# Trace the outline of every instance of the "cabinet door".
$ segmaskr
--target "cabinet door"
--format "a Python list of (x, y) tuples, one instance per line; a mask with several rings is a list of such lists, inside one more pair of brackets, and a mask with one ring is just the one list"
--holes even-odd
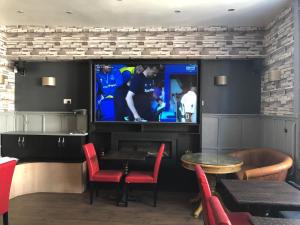
[(24, 159), (32, 161), (30, 160), (36, 161), (34, 160), (39, 159), (39, 154), (41, 146), (40, 143), (40, 136), (36, 135), (22, 135), (21, 138), (21, 143)]
[(85, 142), (85, 137), (77, 136), (62, 136), (61, 143), (61, 152), (60, 150), (62, 160), (67, 161), (83, 161), (84, 157), (83, 153), (82, 146)]
[(41, 148), (39, 154), (42, 160), (51, 161), (57, 161), (61, 160), (60, 151), (61, 153), (61, 137), (57, 136), (49, 136), (43, 135), (45, 136), (41, 136)]
[(1, 139), (2, 146), (2, 150), (1, 148), (2, 153), (2, 157), (3, 156), (15, 157), (21, 160), (23, 160), (27, 158), (28, 156), (29, 155), (27, 150), (26, 147), (27, 146), (25, 136), (19, 135), (1, 135), (2, 141)]

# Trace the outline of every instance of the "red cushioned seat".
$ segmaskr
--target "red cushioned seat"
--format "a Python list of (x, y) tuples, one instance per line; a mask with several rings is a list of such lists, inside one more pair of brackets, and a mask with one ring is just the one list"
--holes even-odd
[[(94, 183), (99, 182), (103, 182), (120, 183), (123, 174), (123, 170), (100, 170), (100, 168), (95, 149), (93, 143), (89, 143), (84, 145), (83, 144), (83, 148), (87, 163), (88, 167), (89, 176), (90, 188), (90, 204), (94, 203), (93, 202)], [(117, 201), (118, 203), (118, 198)]]
[(129, 205), (128, 204), (128, 186), (131, 184), (153, 184), (153, 197), (154, 195), (153, 202), (153, 206), (156, 207), (157, 195), (157, 186), (159, 170), (164, 151), (165, 147), (165, 144), (161, 144), (159, 151), (158, 151), (154, 167), (154, 171), (133, 171), (128, 174), (125, 179), (125, 184), (126, 184), (125, 188), (126, 192), (126, 201), (125, 206)]
[(127, 183), (155, 183), (154, 181), (153, 172), (143, 171), (132, 171), (126, 176), (125, 181)]
[[(199, 185), (202, 191), (202, 200), (204, 224), (207, 225), (220, 225), (218, 224), (227, 225), (251, 225), (250, 219), (249, 218), (250, 214), (246, 212), (231, 212), (227, 214), (225, 212), (217, 197), (213, 196), (212, 196), (208, 181), (204, 172), (200, 165), (195, 165), (195, 171), (198, 179)], [(214, 206), (211, 204), (215, 204)]]
[(122, 177), (123, 173), (122, 171), (108, 170), (102, 170), (97, 173), (95, 173), (92, 177), (92, 181), (99, 182), (116, 182), (116, 183), (120, 182), (120, 181)]
[(9, 199), (10, 191), (12, 179), (17, 160), (15, 159), (12, 160), (5, 157), (1, 159), (6, 161), (5, 162), (1, 162), (0, 165), (0, 215), (3, 215), (3, 225), (8, 225), (8, 217)]
[(247, 212), (231, 212), (227, 214), (232, 225), (251, 225), (252, 223), (250, 222), (250, 218), (251, 214)]

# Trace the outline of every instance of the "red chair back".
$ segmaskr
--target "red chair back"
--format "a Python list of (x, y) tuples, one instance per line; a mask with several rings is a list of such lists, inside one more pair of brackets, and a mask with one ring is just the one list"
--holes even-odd
[(204, 221), (205, 225), (215, 225), (215, 222), (212, 210), (208, 202), (210, 197), (212, 196), (208, 181), (204, 172), (200, 165), (195, 165), (195, 169), (198, 180), (198, 182), (202, 192), (202, 203), (204, 215)]
[(212, 210), (215, 220), (216, 225), (232, 225), (228, 217), (221, 204), (219, 200), (216, 196), (211, 196), (209, 199), (209, 203), (212, 209)]
[(98, 161), (95, 149), (93, 143), (89, 143), (84, 145), (83, 146), (84, 152), (86, 159), (88, 167), (89, 175), (89, 180), (92, 181), (95, 173), (99, 172), (99, 170), (100, 170)]
[(8, 212), (9, 202), (9, 197), (12, 179), (14, 171), (17, 162), (16, 160), (13, 160), (3, 163), (0, 164), (0, 215), (4, 214), (4, 213)]
[(159, 151), (158, 151), (155, 163), (153, 176), (154, 178), (154, 182), (157, 183), (159, 170), (161, 162), (165, 148), (165, 144), (163, 144), (165, 143), (161, 144)]

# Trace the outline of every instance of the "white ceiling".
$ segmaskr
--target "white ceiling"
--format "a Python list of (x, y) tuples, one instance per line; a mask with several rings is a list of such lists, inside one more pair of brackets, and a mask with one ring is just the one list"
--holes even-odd
[[(239, 26), (264, 26), (274, 18), (283, 9), (289, 5), (292, 0), (121, 0), (24, 0), (0, 0), (0, 25), (57, 25), (80, 26), (117, 27), (125, 27), (156, 26), (199, 26), (216, 25)], [(230, 8), (237, 9), (231, 13), (227, 11)], [(175, 13), (174, 10), (181, 10), (181, 13)], [(66, 11), (71, 11), (73, 14), (67, 14)], [(18, 9), (24, 13), (17, 13)]]

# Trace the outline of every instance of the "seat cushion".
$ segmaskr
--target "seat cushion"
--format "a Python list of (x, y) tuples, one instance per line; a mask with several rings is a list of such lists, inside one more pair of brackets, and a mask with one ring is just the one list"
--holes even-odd
[(252, 224), (250, 220), (250, 216), (251, 216), (249, 213), (245, 212), (232, 212), (228, 213), (228, 216), (230, 220), (232, 225), (250, 225)]
[(121, 178), (123, 174), (123, 172), (118, 170), (100, 170), (100, 171), (92, 175), (94, 176), (91, 177), (91, 181), (100, 182), (120, 182)]
[(154, 180), (153, 174), (152, 172), (142, 171), (131, 171), (133, 172), (128, 172), (130, 173), (126, 176), (125, 181), (127, 183), (155, 183)]

